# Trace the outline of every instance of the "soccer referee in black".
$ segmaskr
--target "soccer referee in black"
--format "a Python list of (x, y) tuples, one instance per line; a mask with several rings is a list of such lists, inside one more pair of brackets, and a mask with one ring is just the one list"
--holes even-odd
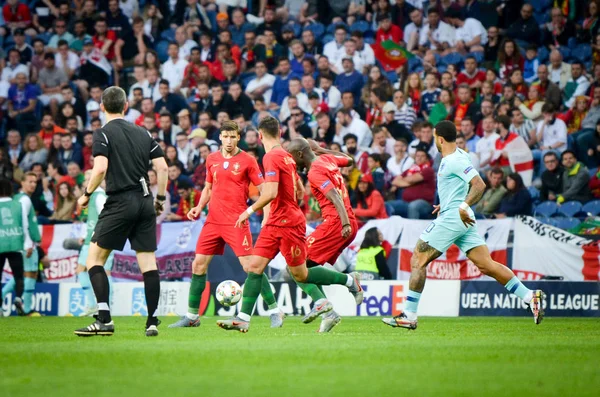
[[(91, 241), (86, 265), (98, 304), (98, 315), (95, 322), (87, 327), (76, 330), (75, 334), (79, 336), (110, 335), (114, 334), (114, 324), (111, 318), (109, 303), (109, 283), (104, 268), (104, 263), (112, 250), (122, 250), (128, 238), (132, 248), (136, 253), (138, 264), (143, 274), (148, 315), (146, 326), (146, 336), (158, 336), (156, 310), (158, 305), (160, 292), (160, 280), (156, 263), (155, 252), (157, 248), (156, 233), (156, 216), (162, 212), (165, 199), (168, 168), (161, 148), (146, 129), (134, 125), (124, 120), (124, 115), (128, 107), (127, 97), (123, 89), (114, 86), (106, 89), (102, 95), (101, 109), (106, 115), (106, 125), (93, 133), (93, 147), (94, 165), (87, 189), (77, 203), (84, 209), (88, 204), (89, 198), (105, 177), (108, 198), (97, 222)], [(147, 172), (150, 161), (157, 173), (158, 185), (158, 193), (155, 202), (149, 188)]]

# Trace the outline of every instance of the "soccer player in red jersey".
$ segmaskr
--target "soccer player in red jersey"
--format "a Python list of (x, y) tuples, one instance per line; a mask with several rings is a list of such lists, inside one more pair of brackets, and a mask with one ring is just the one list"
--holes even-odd
[[(243, 228), (252, 213), (268, 205), (270, 206), (269, 215), (259, 236), (247, 269), (248, 275), (244, 287), (241, 312), (231, 319), (216, 321), (223, 329), (247, 332), (256, 301), (261, 289), (262, 274), (269, 262), (280, 252), (284, 256), (291, 274), (297, 282), (310, 284), (327, 285), (333, 284), (346, 285), (355, 297), (357, 305), (363, 301), (363, 292), (358, 274), (348, 275), (321, 267), (307, 268), (306, 263), (307, 248), (305, 238), (306, 220), (296, 200), (296, 194), (299, 182), (296, 173), (296, 165), (292, 156), (280, 146), (280, 126), (278, 120), (268, 115), (261, 120), (258, 127), (260, 138), (264, 145), (266, 153), (263, 159), (265, 182), (259, 200), (240, 214), (236, 226)], [(332, 305), (324, 305), (319, 314), (332, 310)]]
[[(250, 182), (262, 190), (263, 177), (256, 160), (237, 146), (240, 138), (240, 129), (234, 121), (225, 121), (220, 130), (222, 149), (209, 155), (206, 162), (207, 173), (205, 186), (202, 192), (198, 205), (190, 210), (187, 215), (190, 220), (196, 220), (210, 201), (208, 216), (202, 229), (197, 243), (188, 303), (188, 312), (180, 320), (168, 327), (198, 327), (200, 323), (198, 311), (202, 294), (205, 288), (207, 270), (213, 255), (223, 255), (225, 243), (230, 246), (240, 261), (244, 269), (248, 269), (252, 247), (252, 237), (248, 223), (241, 228), (235, 227), (238, 214), (246, 209)], [(259, 281), (259, 290), (268, 306), (271, 319), (271, 326), (275, 328), (283, 326), (283, 314), (278, 308), (267, 276), (264, 273)]]
[[(319, 204), (324, 221), (307, 238), (308, 257), (307, 264), (309, 268), (327, 263), (333, 265), (341, 253), (356, 237), (358, 226), (344, 181), (339, 168), (352, 165), (353, 159), (346, 154), (321, 148), (315, 141), (298, 138), (291, 141), (287, 149), (294, 159), (298, 170), (306, 169), (309, 183), (313, 194)], [(308, 284), (297, 284), (310, 296), (315, 304), (312, 310), (303, 319), (303, 323), (309, 323), (315, 320), (326, 299), (321, 287)], [(341, 321), (340, 316), (332, 310), (323, 317), (319, 332), (328, 332)]]

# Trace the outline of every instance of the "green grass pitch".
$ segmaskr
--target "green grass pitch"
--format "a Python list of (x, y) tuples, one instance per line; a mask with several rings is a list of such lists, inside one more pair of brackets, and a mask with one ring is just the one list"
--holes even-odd
[(347, 318), (330, 334), (317, 334), (318, 323), (303, 325), (298, 318), (287, 318), (283, 329), (270, 329), (266, 318), (255, 317), (249, 334), (221, 330), (215, 324), (216, 318), (203, 318), (201, 328), (168, 329), (167, 325), (175, 321), (175, 317), (163, 317), (158, 338), (146, 338), (143, 333), (144, 319), (132, 317), (115, 318), (116, 334), (111, 337), (80, 338), (73, 335), (73, 329), (90, 324), (88, 318), (0, 318), (0, 396), (172, 396), (187, 395), (210, 396), (366, 396), (404, 395), (412, 396), (598, 396), (600, 388), (600, 321), (596, 319), (547, 318), (539, 327), (529, 318), (422, 318), (416, 331), (386, 327), (378, 318)]

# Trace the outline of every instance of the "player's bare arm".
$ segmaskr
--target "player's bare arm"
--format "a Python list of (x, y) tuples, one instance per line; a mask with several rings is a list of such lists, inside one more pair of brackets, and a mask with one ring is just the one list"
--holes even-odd
[[(480, 176), (474, 176), (469, 183), (470, 187), (466, 198), (464, 202), (469, 207), (475, 205), (482, 197), (485, 191), (486, 187), (485, 183)], [(463, 208), (462, 205), (459, 209), (459, 213), (462, 221), (467, 227), (475, 224), (475, 220), (470, 217), (467, 208)]]
[(241, 228), (247, 219), (249, 218), (251, 214), (262, 209), (276, 198), (278, 193), (279, 183), (277, 182), (265, 182), (263, 185), (262, 191), (258, 201), (253, 204), (245, 211), (240, 215), (237, 222), (235, 226)]
[[(263, 219), (261, 223), (261, 227), (263, 227), (265, 226), (267, 221), (268, 221), (268, 217), (270, 212), (270, 204), (268, 204), (263, 207)], [(261, 184), (257, 186), (258, 189), (260, 194), (262, 194), (264, 183)]]
[(299, 201), (303, 200), (305, 195), (305, 189), (301, 178), (298, 176), (295, 183), (296, 185), (296, 190), (295, 188), (296, 194), (296, 199)]
[(344, 238), (348, 238), (352, 233), (352, 229), (347, 211), (346, 210), (343, 200), (339, 193), (336, 189), (330, 189), (326, 194), (326, 198), (334, 205), (339, 216), (342, 224), (342, 229), (341, 233)]
[(155, 210), (158, 217), (162, 213), (164, 209), (164, 203), (166, 199), (166, 190), (168, 179), (168, 167), (166, 161), (164, 157), (159, 157), (152, 160), (152, 163), (157, 175), (157, 194), (155, 202)]
[(205, 185), (201, 193), (201, 196), (197, 206), (193, 207), (187, 214), (187, 218), (192, 221), (196, 220), (209, 202), (211, 198), (212, 192), (212, 183), (206, 182), (205, 181)]
[(317, 142), (312, 139), (308, 139), (308, 142), (312, 151), (318, 156), (326, 154), (330, 154), (339, 157), (345, 157), (348, 161), (348, 166), (352, 166), (354, 163), (354, 158), (345, 153), (327, 149), (321, 147)]
[(90, 179), (90, 180), (83, 195), (78, 199), (78, 203), (81, 208), (86, 208), (89, 202), (89, 199), (91, 195), (103, 181), (107, 171), (108, 167), (108, 158), (104, 156), (99, 156), (94, 157), (94, 165)]

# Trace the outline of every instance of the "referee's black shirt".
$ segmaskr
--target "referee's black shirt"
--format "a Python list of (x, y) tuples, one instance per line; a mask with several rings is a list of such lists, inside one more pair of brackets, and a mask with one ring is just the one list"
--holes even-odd
[(108, 158), (108, 167), (105, 178), (106, 182), (106, 191), (108, 195), (130, 190), (141, 190), (140, 178), (148, 179), (147, 174), (149, 163), (152, 159), (164, 156), (163, 151), (147, 130), (121, 119), (113, 119), (107, 123), (100, 129), (93, 132), (93, 141), (92, 152), (93, 156), (104, 156)]

